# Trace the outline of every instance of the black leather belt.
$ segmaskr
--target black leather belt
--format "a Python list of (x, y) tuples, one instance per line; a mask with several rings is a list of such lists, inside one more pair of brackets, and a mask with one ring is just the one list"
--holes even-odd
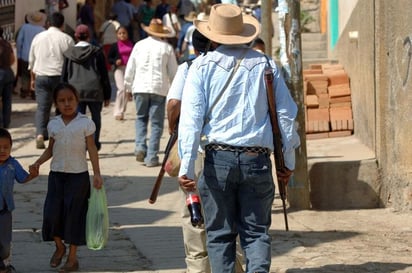
[(242, 147), (234, 146), (223, 144), (209, 144), (205, 146), (205, 150), (208, 151), (226, 151), (237, 152), (244, 153), (242, 152), (260, 153), (269, 154), (270, 152), (271, 151), (267, 148), (261, 147)]

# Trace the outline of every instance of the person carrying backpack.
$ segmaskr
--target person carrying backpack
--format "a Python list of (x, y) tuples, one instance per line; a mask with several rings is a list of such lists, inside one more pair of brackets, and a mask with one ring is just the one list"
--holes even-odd
[(100, 151), (101, 145), (99, 138), (101, 126), (101, 113), (103, 105), (106, 107), (110, 105), (111, 87), (106, 65), (105, 56), (101, 48), (90, 44), (90, 34), (88, 26), (81, 24), (76, 27), (75, 36), (78, 42), (63, 53), (65, 57), (62, 74), (62, 81), (71, 84), (79, 91), (80, 95), (79, 112), (85, 115), (87, 106), (91, 113), (91, 117), (96, 126), (95, 139), (96, 146)]

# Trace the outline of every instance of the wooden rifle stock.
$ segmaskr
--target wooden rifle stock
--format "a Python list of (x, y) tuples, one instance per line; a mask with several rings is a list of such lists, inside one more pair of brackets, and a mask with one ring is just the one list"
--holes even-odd
[[(272, 69), (266, 69), (265, 74), (265, 79), (269, 110), (270, 118), (272, 127), (274, 147), (274, 154), (275, 166), (277, 171), (282, 171), (285, 169), (284, 156), (283, 158), (282, 145), (281, 134), (277, 117), (276, 104), (275, 97), (273, 91), (273, 74)], [(286, 185), (288, 181), (284, 181), (278, 177), (277, 179), (280, 198), (281, 196), (286, 231), (289, 231), (287, 214), (286, 207)]]
[(169, 156), (170, 152), (170, 151), (177, 140), (178, 136), (177, 128), (178, 126), (176, 125), (175, 129), (172, 134), (171, 134), (169, 139), (165, 150), (165, 154), (159, 173), (155, 182), (150, 196), (149, 201), (150, 204), (154, 204), (156, 201), (165, 172), (165, 166)]

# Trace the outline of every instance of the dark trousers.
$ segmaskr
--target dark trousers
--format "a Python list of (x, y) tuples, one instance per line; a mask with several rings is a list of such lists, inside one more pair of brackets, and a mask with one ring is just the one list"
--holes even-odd
[(100, 150), (101, 146), (100, 139), (99, 141), (100, 136), (101, 124), (101, 113), (103, 105), (103, 103), (99, 101), (83, 101), (79, 103), (78, 109), (80, 113), (85, 114), (86, 114), (86, 107), (88, 107), (91, 113), (91, 118), (95, 124), (96, 128), (96, 130), (94, 136), (95, 143), (98, 150)]
[(2, 102), (0, 108), (1, 109), (0, 114), (0, 128), (9, 128), (11, 120), (12, 104), (12, 96), (13, 88), (14, 74), (10, 68), (0, 68), (0, 95)]
[(10, 253), (12, 236), (12, 214), (10, 211), (6, 210), (2, 210), (1, 212), (0, 210), (0, 270), (3, 266), (4, 268), (3, 260), (9, 257)]

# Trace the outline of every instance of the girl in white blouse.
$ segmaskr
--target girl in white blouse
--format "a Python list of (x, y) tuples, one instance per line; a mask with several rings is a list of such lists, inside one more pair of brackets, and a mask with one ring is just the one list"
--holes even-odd
[(54, 268), (59, 266), (66, 253), (66, 244), (69, 244), (69, 252), (66, 262), (60, 270), (65, 272), (78, 270), (77, 247), (86, 244), (85, 228), (88, 203), (90, 192), (90, 179), (88, 169), (86, 151), (88, 151), (93, 170), (93, 186), (98, 189), (102, 187), (103, 181), (100, 172), (98, 153), (94, 140), (95, 125), (92, 120), (77, 111), (79, 100), (78, 91), (70, 84), (63, 83), (58, 85), (54, 91), (53, 98), (59, 115), (50, 120), (47, 127), (50, 139), (47, 149), (32, 166), (37, 168), (52, 157), (48, 182), (48, 189), (44, 207), (42, 233), (44, 241), (54, 241), (56, 248), (50, 260), (50, 266)]

